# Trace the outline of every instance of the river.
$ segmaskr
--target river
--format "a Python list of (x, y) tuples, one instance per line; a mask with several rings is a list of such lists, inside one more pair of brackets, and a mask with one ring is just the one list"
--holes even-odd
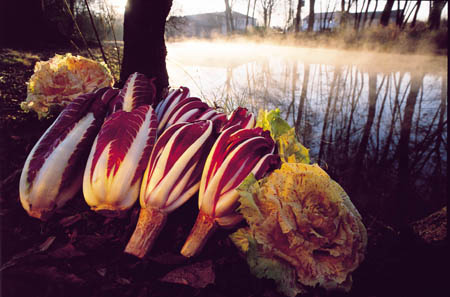
[(448, 78), (447, 57), (424, 56), (292, 47), (257, 43), (184, 41), (176, 43), (169, 43), (167, 64), (171, 87), (186, 86), (191, 90), (191, 95), (202, 99), (229, 112), (238, 106), (242, 106), (257, 114), (259, 109), (280, 109), (283, 116), (296, 130), (299, 139), (310, 151), (311, 160), (324, 168), (330, 176), (341, 184), (361, 211), (394, 224), (417, 219), (445, 205), (447, 194), (447, 82)]

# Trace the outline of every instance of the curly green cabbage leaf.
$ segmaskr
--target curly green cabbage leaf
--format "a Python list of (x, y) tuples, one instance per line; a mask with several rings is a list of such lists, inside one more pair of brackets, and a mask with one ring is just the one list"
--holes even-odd
[(231, 235), (232, 241), (246, 256), (250, 269), (256, 277), (274, 279), (278, 285), (278, 289), (287, 296), (293, 296), (306, 291), (308, 287), (321, 286), (328, 289), (350, 290), (352, 282), (351, 274), (363, 260), (367, 242), (367, 233), (360, 215), (342, 188), (327, 175), (319, 166), (296, 163), (283, 163), (281, 169), (276, 170), (269, 176), (259, 181), (250, 175), (238, 188), (240, 195), (240, 206), (238, 210), (248, 223), (248, 227), (242, 228)]
[(276, 140), (280, 157), (283, 162), (300, 163), (310, 164), (309, 150), (306, 148), (296, 139), (295, 128), (291, 128), (289, 124), (280, 116), (280, 109), (276, 109), (270, 111), (260, 110), (258, 116), (256, 126), (264, 129), (270, 131), (272, 138)]
[(69, 53), (62, 55), (56, 55), (48, 61), (37, 62), (34, 69), (34, 73), (27, 84), (27, 100), (21, 103), (21, 108), (26, 111), (33, 110), (38, 113), (39, 118), (47, 116), (51, 108), (56, 107), (65, 107), (76, 98), (81, 95), (103, 87), (110, 87), (114, 84), (114, 80), (106, 64), (97, 62), (80, 56), (73, 56)]

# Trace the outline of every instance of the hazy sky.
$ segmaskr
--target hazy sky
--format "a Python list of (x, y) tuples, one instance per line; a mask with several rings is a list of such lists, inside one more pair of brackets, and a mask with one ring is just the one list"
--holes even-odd
[[(188, 15), (201, 13), (216, 12), (225, 10), (224, 0), (173, 0), (173, 4), (171, 14), (176, 15)], [(272, 25), (282, 26), (284, 24), (287, 13), (287, 0), (275, 0), (276, 4), (274, 10), (274, 14), (272, 18)], [(340, 10), (340, 0), (315, 0), (315, 11), (318, 12), (325, 11), (328, 1), (330, 4), (329, 10), (332, 11), (335, 4), (336, 6), (336, 10)], [(230, 3), (233, 3), (233, 10), (246, 14), (248, 2), (248, 0), (230, 0)], [(422, 20), (426, 20), (429, 13), (429, 1), (422, 1), (422, 2), (419, 12), (418, 18)], [(107, 0), (111, 3), (114, 3), (119, 11), (124, 9), (127, 0)], [(309, 11), (309, 1), (305, 0), (305, 5), (302, 9), (302, 17), (307, 16)], [(255, 17), (261, 21), (262, 17), (261, 12), (261, 5), (258, 0)], [(378, 5), (377, 10), (383, 10), (386, 1), (378, 1)], [(447, 18), (448, 16), (448, 6), (447, 4), (443, 11), (443, 16)], [(369, 11), (374, 9), (376, 1), (371, 1), (371, 7), (369, 7)], [(416, 1), (409, 1), (409, 10), (413, 7)], [(392, 9), (397, 9), (397, 0)], [(404, 1), (399, 1), (402, 8), (404, 4)], [(362, 5), (364, 1), (358, 1), (358, 5)], [(297, 0), (291, 0), (296, 6)], [(355, 6), (353, 6), (351, 11), (355, 11)], [(357, 11), (360, 11), (360, 6)], [(251, 0), (252, 4), (253, 6), (253, 0)]]

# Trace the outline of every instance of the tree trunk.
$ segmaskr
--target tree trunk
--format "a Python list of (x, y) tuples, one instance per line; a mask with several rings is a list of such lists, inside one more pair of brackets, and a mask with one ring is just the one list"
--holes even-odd
[(264, 28), (267, 28), (268, 24), (268, 13), (267, 8), (263, 8), (263, 14)]
[(234, 31), (234, 26), (231, 9), (229, 4), (229, 0), (225, 0), (225, 8), (226, 6), (225, 16), (227, 20), (227, 24), (229, 24), (229, 27), (227, 27), (228, 33), (230, 33)]
[(156, 88), (156, 101), (161, 101), (167, 92), (168, 84), (168, 77), (165, 60), (167, 53), (164, 37), (166, 19), (170, 10), (172, 4), (172, 0), (157, 1), (137, 0), (128, 0), (127, 7), (124, 17), (124, 51), (119, 86), (123, 85), (130, 74), (137, 72), (144, 74), (149, 78), (156, 78), (155, 82)]
[(403, 8), (403, 10), (400, 6), (400, 0), (398, 3), (397, 10), (396, 25), (399, 27), (401, 27), (403, 23), (405, 15), (404, 16), (405, 12), (406, 6), (408, 3), (408, 1), (403, 1), (405, 2)]
[(384, 9), (380, 18), (380, 24), (383, 26), (388, 26), (391, 14), (392, 9), (394, 2), (394, 0), (388, 0), (385, 5)]
[[(257, 0), (254, 0), (254, 2), (252, 12), (252, 17), (254, 20), (255, 15), (256, 5)], [(254, 26), (256, 25), (255, 23)]]
[(354, 29), (357, 30), (357, 27), (358, 23), (357, 25), (358, 20), (358, 16), (359, 16), (357, 8), (358, 6), (358, 2), (359, 1), (355, 0), (356, 4), (355, 6), (356, 6), (354, 17)]
[(411, 28), (415, 27), (417, 18), (418, 12), (420, 8), (421, 2), (421, 0), (418, 0), (417, 3), (416, 9), (414, 14), (413, 19), (410, 26)]
[(246, 16), (245, 31), (247, 30), (249, 17), (250, 8), (251, 0), (248, 0), (248, 4)]
[(368, 18), (368, 13), (369, 7), (371, 0), (368, 0), (366, 8), (364, 15), (362, 26), (362, 30), (365, 26)]
[(435, 30), (439, 29), (440, 25), (441, 14), (444, 7), (447, 2), (448, 1), (442, 1), (436, 0), (432, 2), (432, 6), (430, 12), (428, 21), (429, 29), (431, 30)]
[(310, 0), (310, 8), (308, 22), (308, 31), (310, 32), (314, 31), (314, 18), (315, 18), (314, 14), (314, 10), (315, 0)]
[(371, 18), (369, 22), (369, 28), (372, 24), (376, 14), (376, 10), (378, 5), (378, 0), (375, 0), (375, 6), (371, 16)]
[(297, 11), (296, 10), (295, 27), (295, 33), (298, 33), (300, 31), (301, 21), (301, 14), (302, 0), (298, 0)]

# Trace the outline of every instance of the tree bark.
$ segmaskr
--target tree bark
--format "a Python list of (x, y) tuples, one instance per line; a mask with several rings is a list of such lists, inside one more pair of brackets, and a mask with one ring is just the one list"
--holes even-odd
[(228, 33), (230, 33), (234, 31), (234, 26), (232, 14), (231, 9), (229, 2), (229, 0), (225, 0), (225, 8), (226, 6), (225, 16), (227, 20), (227, 24), (229, 24), (229, 27), (227, 27), (228, 31)]
[(295, 27), (295, 33), (298, 33), (300, 31), (301, 19), (301, 14), (302, 0), (298, 0), (297, 11), (296, 10)]
[(435, 30), (439, 29), (440, 25), (441, 14), (444, 7), (447, 2), (448, 1), (444, 1), (436, 0), (432, 2), (432, 6), (430, 12), (428, 21), (429, 29), (431, 30)]
[(122, 86), (130, 74), (137, 72), (144, 74), (149, 78), (156, 78), (155, 82), (156, 88), (156, 101), (160, 101), (167, 91), (168, 85), (168, 77), (165, 60), (167, 53), (164, 37), (166, 19), (170, 10), (172, 4), (172, 0), (151, 1), (143, 0), (128, 0), (124, 18), (124, 51), (119, 86)]
[(362, 26), (362, 30), (365, 27), (368, 17), (369, 6), (371, 2), (371, 0), (368, 0), (366, 8), (364, 15)]
[(375, 6), (370, 19), (369, 24), (369, 28), (372, 24), (376, 14), (376, 10), (378, 5), (378, 0), (375, 0)]
[(308, 31), (310, 32), (314, 31), (313, 26), (314, 28), (314, 18), (315, 18), (314, 14), (314, 10), (315, 0), (310, 0), (310, 6), (308, 22)]
[(418, 12), (420, 8), (421, 2), (421, 0), (418, 0), (417, 2), (416, 9), (414, 14), (413, 19), (410, 26), (411, 28), (415, 27), (417, 18)]
[(250, 8), (251, 0), (248, 0), (248, 4), (246, 16), (245, 30), (247, 30), (249, 17)]
[(384, 26), (388, 26), (390, 19), (392, 9), (394, 2), (394, 0), (388, 0), (385, 5), (384, 9), (380, 18), (380, 25)]

